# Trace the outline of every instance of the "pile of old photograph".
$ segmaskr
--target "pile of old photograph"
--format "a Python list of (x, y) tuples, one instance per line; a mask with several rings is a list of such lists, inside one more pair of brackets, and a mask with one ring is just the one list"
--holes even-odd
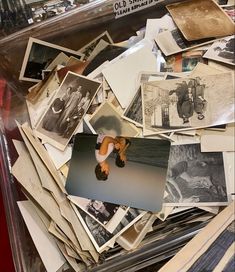
[[(220, 6), (212, 0), (190, 0), (168, 5), (168, 14), (159, 19), (148, 19), (145, 26), (128, 40), (114, 42), (107, 30), (77, 51), (33, 38), (29, 39), (20, 75), (20, 80), (34, 82), (28, 92), (26, 99), (30, 123), (17, 124), (23, 140), (14, 142), (19, 156), (12, 168), (12, 172), (29, 200), (17, 203), (47, 271), (56, 271), (67, 261), (75, 271), (85, 271), (129, 250), (134, 251), (150, 243), (151, 239), (160, 240), (199, 221), (207, 226), (203, 231), (209, 235), (216, 234), (211, 241), (221, 236), (216, 229), (234, 232), (234, 211), (231, 207), (234, 199), (234, 117), (234, 68), (235, 62), (234, 53), (235, 43), (233, 15), (230, 5)], [(175, 260), (183, 266), (176, 269), (174, 263), (167, 266), (164, 271), (223, 271), (234, 255), (228, 253), (228, 258), (221, 263), (219, 257), (211, 270), (194, 270), (197, 264), (196, 259), (187, 262), (194, 250), (200, 251), (205, 245), (203, 236), (196, 247), (190, 244), (183, 257), (185, 263)], [(224, 256), (234, 242), (234, 237), (223, 246)], [(179, 248), (179, 242), (171, 250), (171, 257)], [(207, 225), (210, 220), (220, 221), (217, 225)], [(183, 212), (193, 210), (190, 216)]]

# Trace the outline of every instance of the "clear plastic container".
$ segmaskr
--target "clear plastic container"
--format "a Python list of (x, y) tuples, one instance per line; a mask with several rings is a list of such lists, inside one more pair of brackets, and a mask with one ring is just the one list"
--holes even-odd
[[(165, 5), (176, 1), (160, 1), (156, 5), (144, 10), (116, 19), (113, 10), (113, 1), (107, 0), (98, 0), (58, 16), (31, 26), (6, 37), (0, 40), (0, 162), (1, 170), (0, 181), (7, 218), (10, 240), (16, 271), (21, 272), (46, 271), (42, 263), (21, 216), (16, 201), (26, 199), (19, 185), (11, 174), (11, 167), (17, 158), (17, 153), (13, 144), (12, 139), (21, 139), (18, 129), (16, 127), (15, 119), (22, 123), (29, 120), (25, 101), (25, 97), (28, 89), (32, 84), (18, 80), (21, 67), (25, 51), (29, 37), (33, 37), (75, 50), (77, 50), (103, 32), (107, 30), (115, 42), (119, 42), (127, 39), (131, 36), (136, 34), (136, 31), (145, 26), (147, 18), (161, 18), (166, 12)], [(204, 223), (198, 222), (198, 224), (190, 225), (170, 234), (165, 238), (157, 239), (159, 232), (158, 226), (155, 231), (147, 236), (148, 243), (132, 252), (126, 252), (117, 247), (102, 255), (100, 264), (91, 271), (135, 271), (158, 262), (158, 267), (168, 259), (192, 237), (200, 230)], [(203, 213), (197, 209), (193, 209), (171, 217), (166, 222), (162, 223), (162, 229), (166, 228), (173, 228), (174, 224), (180, 224), (181, 220), (186, 220), (191, 216), (196, 217)], [(156, 222), (156, 226), (161, 223)]]

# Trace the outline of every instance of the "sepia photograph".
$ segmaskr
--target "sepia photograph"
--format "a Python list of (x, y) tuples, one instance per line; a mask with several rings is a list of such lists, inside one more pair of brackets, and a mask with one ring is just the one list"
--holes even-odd
[[(143, 126), (142, 109), (142, 102), (141, 91), (141, 87), (139, 87), (133, 99), (128, 107), (127, 107), (122, 116), (125, 119), (133, 123), (138, 126)], [(165, 74), (163, 73), (144, 72), (140, 74), (138, 79), (137, 81), (139, 86), (141, 86), (142, 83), (147, 82), (151, 79), (151, 81), (156, 80), (160, 80), (164, 79)]]
[(70, 164), (69, 174), (66, 183), (66, 189), (69, 195), (77, 196), (90, 199), (94, 199), (102, 201), (155, 212), (161, 210), (162, 206), (162, 201), (164, 192), (170, 147), (170, 142), (166, 140), (149, 139), (139, 138), (129, 138), (120, 136), (92, 135), (76, 134), (75, 139), (72, 157)]
[(168, 169), (167, 177), (166, 190), (168, 194), (164, 200), (165, 204), (179, 205), (183, 206), (202, 205), (215, 205), (216, 202), (219, 205), (226, 205), (228, 201), (224, 166), (223, 153), (221, 152), (215, 152), (201, 153), (200, 144), (186, 144), (182, 145), (171, 145)]
[(203, 57), (206, 58), (217, 61), (232, 65), (235, 65), (235, 37), (234, 35), (222, 39), (214, 43), (213, 44), (204, 55)]
[(196, 1), (193, 0), (189, 1), (181, 2), (168, 5), (167, 4), (167, 8), (177, 26), (181, 32), (184, 36), (186, 40), (191, 41), (214, 37), (221, 37), (231, 35), (234, 33), (234, 25), (232, 20), (215, 1), (211, 0), (198, 0)]
[[(200, 128), (234, 122), (234, 85), (231, 73), (220, 73), (222, 74), (197, 77), (192, 77), (144, 83), (142, 87), (142, 92), (144, 128), (144, 135), (158, 134), (159, 133), (174, 131), (181, 131), (194, 128)], [(220, 91), (226, 89), (226, 93)]]
[[(72, 56), (82, 60), (83, 55), (82, 53), (62, 47), (51, 43), (46, 42), (30, 37), (25, 54), (21, 70), (19, 79), (22, 80), (34, 82), (39, 82), (42, 78), (42, 70), (47, 70), (47, 68), (59, 54), (64, 53), (68, 57)], [(50, 67), (50, 69), (54, 69), (55, 67)], [(58, 64), (55, 62), (55, 66)]]
[(135, 209), (130, 208), (126, 214), (119, 223), (117, 227), (113, 233), (108, 232), (104, 227), (87, 214), (82, 210), (80, 208), (76, 207), (77, 208), (75, 211), (77, 214), (87, 233), (95, 247), (98, 252), (101, 253), (104, 251), (107, 246), (114, 244), (115, 241), (117, 237), (121, 235), (124, 231), (130, 227), (143, 216), (147, 212), (145, 212)]
[(79, 126), (91, 103), (101, 85), (99, 82), (92, 80), (72, 72), (68, 72), (68, 73), (61, 84), (59, 89), (53, 98), (48, 108), (42, 117), (37, 126), (35, 132), (38, 137), (56, 147), (61, 150), (64, 150), (69, 141), (73, 134)]
[(31, 125), (33, 129), (36, 127), (38, 122), (47, 109), (52, 99), (59, 87), (59, 82), (57, 74), (57, 69), (53, 69), (55, 70), (51, 71), (49, 76), (47, 79), (43, 80), (35, 85), (28, 94), (26, 100), (30, 121)]
[(150, 213), (146, 213), (144, 216), (129, 228), (121, 235), (117, 238), (117, 243), (127, 250), (131, 250), (137, 248), (138, 246), (144, 238), (146, 234), (150, 231), (155, 220), (157, 219), (156, 216)]
[(87, 60), (101, 40), (109, 44), (113, 44), (113, 40), (112, 39), (107, 31), (105, 31), (90, 42), (78, 50), (85, 55), (84, 57), (84, 60)]
[(122, 112), (123, 110), (123, 109), (120, 104), (118, 100), (113, 92), (110, 87), (106, 80), (103, 77), (103, 100), (108, 102), (112, 104), (116, 109), (117, 110), (118, 110)]
[(56, 67), (58, 65), (66, 66), (69, 59), (69, 58), (65, 53), (61, 52), (62, 53), (59, 53), (53, 61), (47, 66), (46, 67), (47, 70), (53, 70), (55, 66)]
[(120, 114), (112, 103), (108, 102), (104, 102), (94, 113), (89, 120), (92, 127), (93, 127), (97, 134), (101, 134), (117, 136), (122, 136), (120, 135), (131, 137), (137, 136), (139, 134), (139, 130), (132, 124), (126, 120), (123, 119)]

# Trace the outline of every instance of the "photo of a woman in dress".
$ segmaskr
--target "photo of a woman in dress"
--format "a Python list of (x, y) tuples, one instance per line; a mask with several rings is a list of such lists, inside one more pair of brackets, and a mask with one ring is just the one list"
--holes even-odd
[(97, 142), (95, 148), (95, 156), (98, 163), (95, 168), (95, 174), (97, 179), (100, 180), (107, 180), (110, 171), (110, 167), (108, 161), (107, 163), (107, 159), (112, 152), (116, 153), (116, 161), (115, 159), (116, 166), (120, 167), (124, 167), (126, 162), (126, 153), (125, 155), (126, 150), (130, 145), (130, 141), (127, 139), (123, 137), (116, 137), (114, 138), (109, 136), (103, 135), (98, 135), (97, 140)]
[(53, 132), (57, 132), (58, 130), (58, 122), (65, 108), (67, 102), (70, 96), (72, 88), (70, 87), (68, 87), (65, 93), (62, 97), (58, 98), (56, 98), (48, 111), (43, 122), (42, 126), (45, 130)]

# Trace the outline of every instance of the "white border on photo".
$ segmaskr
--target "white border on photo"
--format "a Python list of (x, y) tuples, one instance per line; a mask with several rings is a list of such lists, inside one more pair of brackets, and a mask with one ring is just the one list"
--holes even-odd
[[(104, 101), (91, 116), (89, 120), (90, 124), (95, 117), (95, 116), (99, 115), (99, 113), (102, 109), (103, 107), (108, 106), (110, 110), (110, 112), (114, 113), (120, 121), (121, 122), (125, 122), (127, 126), (129, 126), (134, 133), (134, 131), (137, 132), (132, 134), (134, 135), (122, 135), (125, 136), (129, 136), (134, 137), (138, 135), (139, 135), (139, 129), (133, 124), (128, 121), (123, 119), (120, 112), (117, 110), (113, 104), (107, 101)], [(104, 132), (102, 133), (108, 134), (108, 131)], [(108, 114), (107, 116), (109, 116)]]
[[(113, 232), (120, 222), (127, 212), (129, 208), (130, 207), (126, 207), (126, 209), (123, 209), (121, 205), (115, 204), (114, 205), (118, 207), (117, 211), (115, 213), (105, 224), (103, 223), (96, 217), (85, 208), (85, 205), (92, 201), (89, 199), (78, 197), (79, 196), (68, 195), (68, 199), (82, 210), (85, 212), (96, 221), (105, 228), (108, 232), (113, 233)], [(99, 201), (103, 203), (105, 202)]]
[[(163, 80), (165, 76), (165, 73), (159, 72), (143, 71), (139, 73), (136, 83), (136, 91), (134, 96), (128, 107), (125, 109), (122, 115), (122, 118), (130, 122), (131, 122), (137, 126), (143, 128), (143, 122), (142, 124), (126, 116), (126, 113), (127, 115), (130, 110), (130, 112), (132, 111), (131, 108), (136, 99), (139, 95), (139, 92), (141, 97), (141, 83), (146, 82), (146, 81), (141, 79), (144, 76), (146, 76), (147, 81), (152, 81), (154, 77), (154, 81), (160, 80)], [(151, 77), (152, 75), (152, 79)], [(142, 102), (141, 103), (142, 105)]]
[[(228, 204), (231, 200), (231, 192), (234, 188), (234, 186), (232, 190), (231, 181), (231, 176), (229, 179), (228, 172), (226, 167), (226, 163), (225, 159), (224, 154), (223, 152), (218, 152), (216, 153), (221, 153), (223, 161), (224, 176), (225, 180), (226, 191), (227, 201), (223, 202), (165, 202), (162, 204), (166, 207), (173, 207), (171, 206), (178, 207), (199, 207), (203, 206), (207, 207), (216, 206), (227, 206)], [(185, 143), (181, 142), (172, 143), (171, 145), (174, 146), (185, 146), (190, 145), (188, 146), (196, 145), (194, 144), (200, 145), (200, 144), (197, 140), (195, 141)], [(171, 154), (171, 150), (169, 159), (170, 161)], [(227, 153), (231, 153), (233, 152), (229, 152)], [(168, 169), (169, 171), (169, 167), (168, 165)], [(231, 158), (230, 161), (231, 163)]]
[[(216, 39), (212, 38), (211, 40), (205, 42), (194, 44), (196, 43), (192, 43), (192, 46), (187, 47), (182, 49), (182, 48), (178, 46), (175, 40), (172, 35), (172, 31), (164, 31), (160, 33), (156, 36), (155, 41), (160, 48), (166, 57), (167, 56), (172, 55), (177, 53), (182, 52), (195, 48), (200, 47), (204, 45), (212, 43), (217, 40), (218, 40), (218, 38)], [(173, 31), (177, 31), (176, 29)]]
[[(73, 204), (71, 204), (83, 226), (88, 235), (92, 242), (98, 252), (99, 253), (103, 253), (101, 252), (105, 251), (106, 247), (111, 245), (115, 242), (117, 237), (118, 237), (126, 230), (141, 218), (146, 212), (147, 211), (143, 211), (134, 219), (120, 231), (116, 234), (108, 241), (100, 247), (97, 243), (90, 231), (88, 227), (80, 213), (77, 207)], [(100, 225), (101, 227), (103, 226), (101, 225)], [(89, 216), (88, 214), (87, 216)]]
[[(72, 72), (68, 72), (60, 86), (60, 87), (57, 92), (54, 96), (49, 106), (39, 121), (35, 130), (35, 134), (41, 139), (50, 144), (63, 151), (66, 147), (73, 135), (77, 129), (80, 125), (86, 112), (91, 104), (93, 99), (96, 95), (101, 85), (100, 82), (93, 80), (89, 79), (86, 77)], [(62, 143), (52, 137), (48, 136), (50, 135), (50, 132), (46, 133), (49, 135), (46, 135), (40, 131), (38, 130), (43, 128), (40, 127), (40, 126), (43, 120), (51, 106), (55, 100), (60, 92), (60, 90), (64, 87), (63, 85), (64, 83), (67, 79), (71, 75), (78, 78), (82, 78), (88, 81), (95, 83), (97, 83), (97, 88), (93, 91), (95, 91), (91, 98), (89, 103), (82, 117), (80, 118), (78, 123), (72, 134), (71, 134), (69, 138), (66, 138), (65, 143)], [(59, 135), (58, 135), (59, 139), (60, 138)]]
[(92, 134), (96, 134), (96, 132), (92, 126), (89, 121), (90, 120), (90, 116), (89, 116), (86, 114), (83, 119), (84, 122), (90, 130)]
[[(234, 107), (229, 106), (234, 99), (234, 84), (232, 74), (228, 72), (223, 72), (216, 75), (210, 75), (200, 76), (201, 80), (207, 81), (210, 85), (206, 87), (205, 93), (206, 99), (209, 103), (213, 103), (217, 102), (217, 104), (213, 104), (213, 107), (208, 107), (210, 111), (207, 110), (208, 118), (203, 120), (202, 124), (200, 125), (201, 120), (197, 120), (194, 116), (193, 118), (194, 125), (189, 123), (190, 126), (184, 127), (164, 129), (161, 127), (152, 129), (148, 128), (149, 124), (146, 124), (145, 111), (145, 105), (144, 92), (143, 88), (149, 87), (156, 88), (162, 88), (168, 93), (170, 86), (166, 87), (166, 83), (170, 85), (175, 84), (182, 81), (189, 81), (192, 77), (188, 77), (167, 81), (159, 81), (155, 82), (145, 83), (141, 85), (142, 93), (143, 120), (143, 135), (146, 136), (156, 135), (160, 133), (176, 132), (187, 131), (196, 129), (203, 128), (210, 126), (220, 125), (226, 123), (234, 123)], [(219, 85), (225, 84), (225, 81), (227, 85), (227, 89), (226, 96), (221, 94)], [(226, 109), (225, 104), (221, 106), (220, 103), (227, 103), (227, 112), (225, 113)], [(215, 99), (217, 98), (221, 95), (221, 99)], [(216, 115), (218, 119), (214, 119)], [(149, 91), (150, 93), (155, 91)], [(223, 118), (226, 116), (226, 119)]]
[[(215, 48), (218, 47), (220, 47), (222, 49), (227, 45), (220, 40), (216, 42), (212, 44), (212, 45), (203, 56), (205, 58), (217, 61), (231, 65), (235, 66), (235, 52), (234, 43), (233, 46), (233, 52), (229, 52), (232, 56), (233, 54), (233, 59), (227, 59), (218, 55), (219, 54), (215, 52)], [(231, 36), (229, 36), (222, 39), (224, 40), (228, 41), (227, 42), (232, 39), (235, 39), (235, 35)]]
[[(102, 37), (106, 36), (106, 37), (110, 43), (111, 44), (113, 44), (113, 41), (109, 33), (107, 32), (109, 31), (104, 31), (104, 32), (100, 34), (100, 35), (96, 37), (91, 41), (78, 50), (79, 52), (84, 53), (87, 48), (88, 47), (92, 45), (92, 44), (97, 42), (97, 44), (100, 42), (98, 41), (102, 39)], [(90, 53), (89, 57), (91, 55)], [(103, 40), (105, 41), (104, 38)], [(86, 55), (85, 57), (87, 57)]]
[(31, 78), (25, 77), (25, 72), (27, 64), (28, 64), (29, 58), (33, 44), (39, 44), (43, 46), (60, 50), (64, 52), (65, 52), (76, 55), (82, 60), (82, 59), (84, 55), (82, 53), (60, 46), (47, 42), (34, 38), (30, 37), (28, 42), (24, 57), (23, 62), (20, 73), (19, 78), (21, 80), (23, 80), (33, 82), (40, 82), (40, 80)]

